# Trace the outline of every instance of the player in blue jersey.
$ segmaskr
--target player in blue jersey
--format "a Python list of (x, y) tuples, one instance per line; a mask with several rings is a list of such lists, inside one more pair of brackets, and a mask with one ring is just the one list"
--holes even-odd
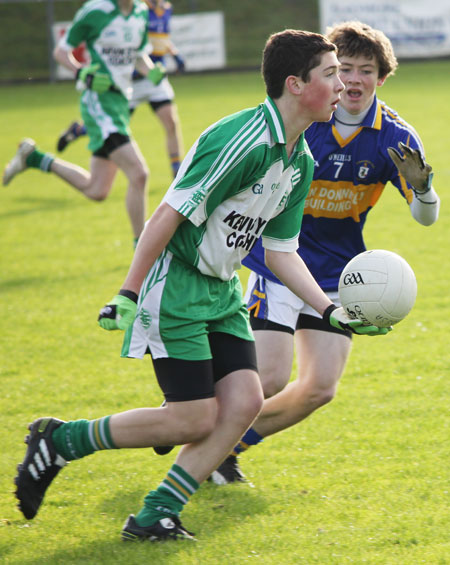
[[(34, 140), (28, 138), (22, 141), (16, 154), (6, 167), (3, 176), (3, 184), (7, 185), (19, 173), (30, 167), (53, 173), (91, 200), (103, 201), (109, 194), (117, 171), (121, 168), (128, 180), (126, 203), (134, 238), (137, 240), (144, 226), (146, 215), (146, 197), (148, 170), (144, 159), (137, 145), (130, 137), (128, 100), (132, 90), (132, 72), (135, 67), (156, 84), (165, 76), (146, 54), (147, 38), (146, 30), (148, 15), (147, 6), (138, 0), (90, 0), (80, 8), (67, 32), (54, 50), (55, 59), (73, 73), (77, 80), (77, 86), (81, 91), (80, 108), (89, 137), (89, 149), (93, 152), (89, 171), (38, 149)], [(92, 61), (82, 68), (72, 54), (72, 50), (85, 41)]]
[(126, 329), (121, 355), (140, 358), (150, 351), (155, 373), (166, 400), (166, 406), (157, 408), (144, 407), (92, 420), (63, 421), (53, 418), (40, 418), (31, 425), (26, 454), (16, 476), (16, 494), (22, 512), (29, 520), (36, 515), (47, 489), (67, 461), (74, 461), (100, 450), (184, 444), (160, 486), (149, 492), (139, 513), (128, 517), (122, 532), (123, 540), (193, 538), (179, 521), (180, 512), (205, 479), (215, 470), (257, 415), (264, 399), (257, 371), (254, 341), (236, 270), (261, 234), (269, 267), (295, 292), (322, 314), (327, 323), (363, 334), (385, 335), (388, 329), (364, 326), (362, 320), (352, 319), (333, 303), (319, 287), (296, 252), (303, 207), (315, 166), (302, 132), (314, 121), (327, 121), (336, 108), (343, 85), (338, 76), (339, 65), (335, 46), (322, 35), (290, 29), (271, 36), (264, 49), (262, 70), (268, 96), (263, 104), (226, 117), (209, 127), (193, 145), (159, 207), (146, 224), (121, 290), (100, 312), (99, 323), (106, 330)]
[[(426, 227), (438, 219), (439, 199), (431, 184), (431, 167), (425, 163), (422, 144), (416, 131), (393, 110), (377, 98), (376, 91), (395, 70), (397, 63), (389, 40), (383, 33), (359, 22), (345, 22), (329, 30), (328, 37), (338, 48), (338, 57), (341, 64), (340, 75), (346, 87), (336, 111), (328, 123), (313, 123), (306, 132), (306, 138), (315, 160), (314, 178), (305, 205), (298, 252), (317, 281), (333, 302), (338, 303), (338, 282), (341, 271), (351, 258), (365, 250), (363, 230), (367, 215), (378, 200), (389, 182), (397, 189), (416, 221)], [(351, 349), (351, 334), (325, 325), (313, 309), (291, 293), (264, 265), (263, 250), (259, 242), (243, 263), (252, 270), (246, 297), (256, 341), (258, 366), (266, 399), (258, 419), (218, 470), (211, 477), (218, 484), (245, 480), (237, 461), (237, 455), (266, 437), (300, 422), (320, 407), (333, 399)], [(298, 378), (287, 385), (292, 369), (295, 342), (298, 364)]]
[[(165, 130), (167, 151), (173, 175), (174, 177), (178, 171), (183, 153), (183, 144), (181, 128), (173, 88), (166, 76), (157, 86), (136, 70), (133, 75), (133, 91), (129, 105), (131, 114), (141, 103), (148, 103), (162, 124)], [(165, 66), (165, 59), (169, 54), (175, 61), (178, 72), (185, 72), (185, 62), (170, 37), (170, 22), (173, 10), (171, 3), (161, 0), (145, 0), (149, 8), (148, 37), (152, 50), (149, 56), (153, 62)], [(83, 123), (73, 122), (60, 136), (57, 143), (57, 151), (63, 151), (69, 143), (86, 134), (86, 129)]]

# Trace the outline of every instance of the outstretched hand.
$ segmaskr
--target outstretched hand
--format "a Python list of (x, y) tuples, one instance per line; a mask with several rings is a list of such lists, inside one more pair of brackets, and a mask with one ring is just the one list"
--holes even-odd
[(398, 145), (399, 151), (392, 147), (388, 147), (387, 152), (396, 166), (399, 172), (414, 189), (417, 194), (423, 194), (427, 192), (431, 189), (431, 183), (433, 175), (431, 166), (425, 162), (419, 150), (413, 149), (399, 141)]
[(385, 335), (392, 330), (392, 327), (385, 327), (381, 328), (373, 325), (364, 325), (363, 321), (359, 319), (354, 319), (349, 316), (342, 307), (338, 307), (333, 304), (326, 309), (323, 314), (323, 319), (329, 323), (332, 326), (338, 329), (350, 331), (355, 334), (362, 335), (376, 336), (377, 335)]

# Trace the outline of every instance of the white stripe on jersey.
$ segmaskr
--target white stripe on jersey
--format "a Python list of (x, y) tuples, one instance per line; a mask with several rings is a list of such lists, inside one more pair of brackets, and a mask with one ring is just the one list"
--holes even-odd
[(99, 98), (97, 93), (91, 90), (85, 90), (82, 96), (82, 101), (85, 103), (89, 113), (95, 120), (102, 133), (102, 138), (106, 141), (110, 134), (118, 131), (118, 129), (111, 117), (105, 113), (99, 101)]
[[(262, 110), (259, 115), (253, 117), (246, 123), (242, 127), (225, 146), (202, 179), (195, 185), (188, 187), (194, 189), (202, 187), (210, 187), (216, 181), (218, 176), (223, 176), (225, 170), (232, 168), (236, 165), (238, 156), (242, 158), (242, 152), (232, 156), (232, 154), (242, 142), (243, 135), (252, 132), (253, 128), (257, 134), (265, 130), (266, 124)], [(217, 125), (215, 124), (206, 130), (205, 135), (211, 129)]]
[(268, 109), (273, 121), (277, 134), (277, 135), (280, 140), (280, 142), (285, 142), (285, 138), (281, 126), (278, 115), (276, 113), (272, 105), (273, 104), (267, 104), (264, 106)]
[(91, 0), (83, 5), (77, 13), (73, 21), (75, 22), (82, 18), (87, 14), (93, 11), (101, 11), (105, 13), (109, 13), (115, 10), (117, 8), (111, 0)]

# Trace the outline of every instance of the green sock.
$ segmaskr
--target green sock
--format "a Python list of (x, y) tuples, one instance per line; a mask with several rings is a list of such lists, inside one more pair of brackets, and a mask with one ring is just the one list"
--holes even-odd
[(91, 421), (85, 420), (78, 420), (64, 423), (53, 432), (52, 438), (56, 452), (62, 456), (67, 461), (78, 459), (97, 451), (107, 449), (117, 449), (112, 439), (109, 427), (110, 416)]
[(36, 148), (33, 152), (28, 155), (26, 159), (26, 163), (27, 167), (39, 169), (49, 173), (51, 165), (55, 158), (51, 153), (43, 153)]
[(178, 516), (181, 511), (190, 498), (198, 489), (200, 485), (189, 474), (176, 464), (174, 464), (169, 471), (167, 475), (155, 491), (151, 491), (144, 499), (144, 506), (136, 516), (136, 521), (138, 525), (144, 527), (152, 525), (163, 518)]

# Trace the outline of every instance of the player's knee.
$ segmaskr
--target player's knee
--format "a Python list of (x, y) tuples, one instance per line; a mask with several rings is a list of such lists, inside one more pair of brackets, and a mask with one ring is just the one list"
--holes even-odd
[(331, 388), (320, 390), (317, 394), (317, 404), (318, 406), (322, 406), (332, 401), (334, 398), (336, 394), (336, 386)]
[(183, 418), (180, 417), (178, 421), (182, 443), (187, 443), (200, 441), (212, 433), (215, 427), (217, 420), (217, 407), (213, 404), (209, 402), (205, 402)]
[(134, 167), (127, 168), (124, 172), (129, 182), (130, 187), (134, 190), (139, 191), (145, 191), (150, 174), (149, 170), (145, 163), (139, 163), (139, 164), (132, 166)]
[(286, 383), (285, 380), (281, 381), (277, 379), (266, 380), (263, 384), (263, 390), (265, 398), (269, 398), (275, 395), (281, 391), (284, 387)]
[(85, 196), (86, 196), (90, 199), (97, 202), (100, 202), (104, 201), (107, 197), (109, 193), (109, 191), (105, 191), (100, 189), (97, 189), (93, 188), (93, 189), (85, 191)]
[(149, 176), (149, 170), (146, 165), (142, 165), (141, 167), (137, 167), (133, 172), (132, 179), (130, 179), (132, 183), (135, 188), (140, 190), (144, 190), (147, 184)]
[(253, 393), (242, 396), (235, 404), (233, 412), (233, 420), (235, 423), (239, 423), (246, 429), (250, 424), (258, 415), (262, 408), (264, 400), (263, 392), (261, 388), (255, 389)]
[(289, 381), (293, 364), (277, 363), (272, 363), (268, 364), (263, 362), (259, 375), (265, 398), (270, 398), (283, 390)]
[(314, 384), (307, 388), (306, 392), (307, 394), (308, 404), (315, 409), (316, 409), (330, 402), (334, 399), (336, 392), (336, 385), (322, 386)]

